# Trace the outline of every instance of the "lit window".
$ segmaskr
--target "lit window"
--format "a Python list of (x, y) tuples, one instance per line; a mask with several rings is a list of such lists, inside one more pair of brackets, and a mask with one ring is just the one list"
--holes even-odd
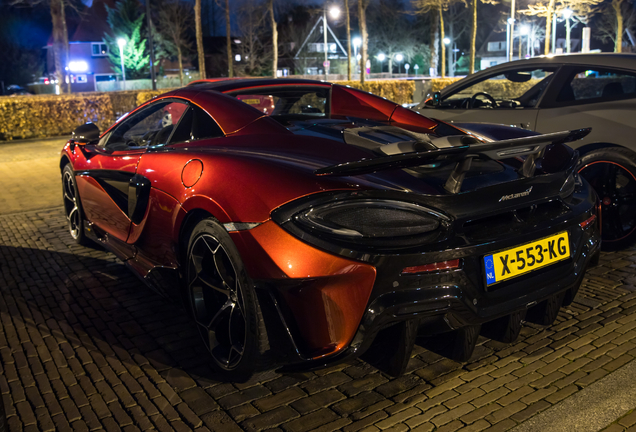
[(92, 55), (95, 56), (107, 56), (109, 52), (108, 47), (108, 45), (103, 43), (92, 43)]

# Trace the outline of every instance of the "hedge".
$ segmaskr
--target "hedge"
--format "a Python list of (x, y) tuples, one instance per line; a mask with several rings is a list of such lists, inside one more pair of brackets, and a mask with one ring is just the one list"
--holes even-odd
[(377, 80), (375, 81), (366, 81), (363, 86), (359, 81), (339, 81), (337, 84), (350, 86), (383, 97), (400, 104), (411, 103), (413, 102), (413, 96), (415, 89), (415, 82), (410, 80)]
[(108, 96), (101, 94), (78, 94), (70, 95), (12, 96), (0, 97), (0, 139), (6, 140), (57, 136), (69, 134), (78, 126), (88, 122), (94, 122), (103, 130), (111, 123), (114, 117), (111, 100)]
[[(156, 91), (140, 90), (100, 93), (83, 93), (68, 95), (4, 96), (0, 97), (0, 140), (50, 137), (70, 134), (78, 126), (90, 121), (97, 124), (100, 130), (104, 130), (123, 114), (157, 96), (174, 89), (164, 89)], [(379, 81), (369, 81), (362, 85), (357, 81), (342, 81), (337, 84), (351, 86), (386, 98), (401, 104), (412, 102), (415, 85), (414, 81), (400, 80), (381, 80)]]

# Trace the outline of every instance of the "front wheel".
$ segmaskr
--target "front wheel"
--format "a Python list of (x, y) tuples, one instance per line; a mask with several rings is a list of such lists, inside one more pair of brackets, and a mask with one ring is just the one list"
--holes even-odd
[(203, 341), (211, 355), (215, 366), (225, 375), (236, 380), (244, 380), (263, 367), (262, 355), (268, 348), (266, 332), (257, 297), (253, 285), (244, 268), (238, 252), (228, 233), (216, 220), (209, 218), (198, 223), (193, 229), (187, 250), (186, 291), (191, 312)]
[(64, 209), (67, 221), (69, 232), (75, 242), (81, 245), (86, 246), (90, 244), (89, 240), (85, 235), (84, 230), (82, 213), (80, 200), (73, 169), (70, 163), (64, 167), (62, 172), (63, 194), (63, 199)]
[(601, 202), (601, 218), (602, 250), (608, 251), (617, 250), (628, 246), (636, 242), (636, 155), (627, 149), (613, 147), (596, 150), (586, 154), (580, 159), (579, 172), (591, 185), (597, 193)]

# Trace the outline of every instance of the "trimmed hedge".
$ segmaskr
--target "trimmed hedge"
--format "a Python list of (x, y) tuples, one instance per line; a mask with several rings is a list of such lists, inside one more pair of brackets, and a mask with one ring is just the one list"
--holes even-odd
[(453, 83), (461, 79), (462, 78), (449, 77), (447, 78), (434, 78), (430, 80), (430, 84), (431, 86), (430, 90), (431, 94), (440, 91), (444, 88)]
[[(78, 126), (90, 121), (96, 123), (100, 130), (104, 130), (123, 114), (159, 95), (175, 89), (164, 89), (156, 91), (140, 90), (100, 93), (83, 93), (68, 95), (6, 96), (0, 97), (0, 140), (52, 137), (69, 134)], [(412, 81), (402, 80), (367, 81), (363, 86), (357, 81), (341, 81), (337, 84), (346, 85), (381, 96), (401, 104), (412, 102), (416, 84)]]
[(0, 138), (5, 140), (48, 137), (69, 134), (78, 126), (88, 122), (95, 122), (102, 130), (111, 124), (114, 116), (111, 100), (108, 96), (101, 94), (78, 94), (70, 95), (14, 96), (0, 97)]
[(415, 89), (415, 82), (411, 80), (378, 80), (374, 81), (368, 81), (363, 85), (358, 81), (338, 81), (336, 84), (345, 85), (365, 91), (369, 92), (400, 104), (411, 103), (413, 102), (413, 96)]

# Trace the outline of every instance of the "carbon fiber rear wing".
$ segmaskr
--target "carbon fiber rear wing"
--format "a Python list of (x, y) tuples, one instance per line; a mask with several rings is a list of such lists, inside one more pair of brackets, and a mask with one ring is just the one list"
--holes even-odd
[(526, 178), (534, 175), (536, 159), (540, 156), (547, 145), (565, 143), (582, 139), (590, 133), (591, 128), (580, 129), (486, 143), (472, 143), (428, 150), (397, 154), (369, 159), (364, 159), (325, 167), (314, 171), (315, 176), (347, 176), (371, 173), (383, 170), (407, 168), (430, 164), (443, 160), (445, 166), (451, 163), (457, 163), (445, 185), (445, 189), (452, 193), (459, 193), (465, 174), (470, 168), (472, 158), (481, 158), (497, 160), (515, 157), (527, 156), (519, 172)]

